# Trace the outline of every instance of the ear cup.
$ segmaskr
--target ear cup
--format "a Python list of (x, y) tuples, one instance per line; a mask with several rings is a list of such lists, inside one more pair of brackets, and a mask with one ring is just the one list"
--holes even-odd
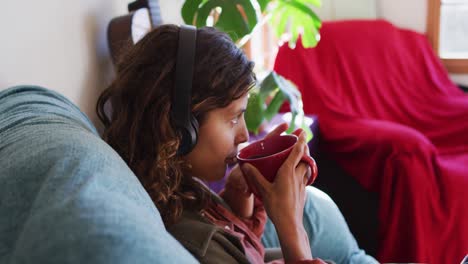
[(180, 145), (178, 150), (178, 154), (181, 155), (185, 155), (189, 153), (195, 146), (198, 140), (198, 133), (199, 127), (197, 119), (191, 115), (190, 118), (190, 123), (183, 127), (180, 127), (179, 130), (180, 131), (182, 136)]

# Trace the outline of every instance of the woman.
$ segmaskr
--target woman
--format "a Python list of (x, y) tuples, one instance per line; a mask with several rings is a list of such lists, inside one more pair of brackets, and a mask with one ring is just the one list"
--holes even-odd
[[(304, 152), (308, 151), (304, 133), (298, 130), (299, 140), (293, 151), (278, 172), (276, 181), (272, 184), (266, 181), (255, 168), (247, 165), (241, 169), (236, 166), (228, 176), (225, 189), (219, 196), (211, 192), (202, 182), (216, 181), (224, 177), (228, 165), (235, 165), (238, 145), (249, 140), (243, 115), (247, 105), (248, 92), (255, 83), (255, 77), (252, 71), (253, 65), (226, 35), (212, 28), (197, 29), (196, 45), (190, 102), (191, 114), (199, 124), (198, 139), (192, 150), (181, 154), (180, 150), (182, 133), (175, 123), (173, 112), (175, 77), (180, 27), (172, 25), (163, 25), (150, 32), (124, 55), (118, 62), (116, 78), (99, 98), (97, 107), (98, 115), (105, 125), (104, 138), (122, 157), (137, 176), (158, 208), (168, 231), (202, 262), (211, 263), (258, 263), (264, 261), (265, 251), (260, 239), (264, 231), (267, 213), (271, 221), (267, 226), (263, 242), (272, 248), (281, 246), (282, 256), (287, 263), (305, 262), (322, 263), (319, 259), (313, 260), (311, 250), (314, 241), (309, 241), (303, 222), (303, 216), (306, 193), (304, 182), (310, 172), (300, 160)], [(261, 192), (264, 204), (255, 201), (244, 180), (244, 175), (253, 179)], [(335, 251), (343, 251), (345, 256), (357, 255), (367, 257), (357, 248), (355, 244)], [(273, 131), (270, 135), (283, 133), (287, 127), (283, 124)], [(112, 115), (106, 115), (105, 110), (107, 100), (112, 105)], [(309, 190), (308, 201), (313, 196)]]

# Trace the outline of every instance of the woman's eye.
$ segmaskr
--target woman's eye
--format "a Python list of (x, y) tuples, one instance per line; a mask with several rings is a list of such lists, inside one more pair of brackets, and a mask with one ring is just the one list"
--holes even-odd
[(239, 123), (239, 121), (243, 116), (244, 113), (243, 112), (231, 120), (231, 123), (235, 125)]

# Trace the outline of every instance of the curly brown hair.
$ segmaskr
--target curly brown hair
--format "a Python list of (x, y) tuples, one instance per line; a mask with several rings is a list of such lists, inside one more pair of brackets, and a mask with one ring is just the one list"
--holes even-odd
[[(103, 138), (118, 152), (137, 176), (159, 210), (166, 225), (170, 225), (178, 220), (184, 208), (188, 206), (200, 211), (205, 207), (209, 195), (201, 183), (191, 177), (190, 166), (184, 156), (177, 155), (181, 135), (176, 129), (170, 115), (172, 90), (174, 86), (175, 66), (177, 52), (179, 27), (174, 25), (162, 25), (151, 31), (135, 45), (131, 47), (118, 59), (116, 78), (100, 96), (97, 103), (97, 113), (104, 126)], [(192, 113), (201, 125), (206, 113), (214, 109), (224, 107), (247, 93), (254, 83), (253, 63), (247, 59), (241, 50), (237, 48), (228, 35), (209, 27), (197, 29), (197, 36), (192, 95)], [(111, 114), (107, 113), (107, 101), (111, 105)]]

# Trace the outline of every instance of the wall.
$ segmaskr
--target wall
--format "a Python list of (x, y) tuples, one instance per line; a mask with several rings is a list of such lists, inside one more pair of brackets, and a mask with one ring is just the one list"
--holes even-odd
[(389, 21), (398, 26), (412, 29), (419, 32), (424, 33), (426, 30), (427, 2), (429, 0), (410, 0), (412, 1), (404, 0), (377, 0), (378, 2), (377, 10), (379, 17), (383, 18)]
[[(94, 110), (96, 100), (101, 91), (107, 86), (113, 76), (113, 67), (110, 61), (106, 35), (107, 25), (112, 18), (127, 13), (127, 4), (132, 0), (83, 0), (77, 1), (47, 0), (41, 1), (32, 0), (4, 1), (0, 18), (0, 31), (2, 35), (0, 43), (0, 91), (10, 86), (22, 84), (31, 84), (40, 85), (60, 92), (73, 101), (96, 123), (96, 117)], [(179, 12), (182, 0), (161, 1), (162, 16), (165, 21), (181, 23)]]
[(126, 11), (126, 1), (120, 0), (108, 0), (104, 1), (88, 0), (73, 1), (51, 0), (40, 1), (32, 0), (22, 1), (4, 1), (0, 18), (0, 32), (2, 32), (2, 39), (0, 46), (0, 89), (19, 84), (34, 84), (44, 86), (59, 91), (74, 102), (78, 104), (83, 111), (95, 121), (94, 106), (99, 92), (105, 87), (112, 73), (112, 69), (108, 54), (106, 35), (107, 24), (112, 17)]
[[(378, 0), (378, 12), (380, 17), (384, 18), (401, 27), (410, 28), (422, 33), (426, 32), (426, 19), (428, 3), (427, 4), (428, 0)], [(468, 85), (468, 74), (451, 74), (450, 77), (454, 82), (459, 84)]]

